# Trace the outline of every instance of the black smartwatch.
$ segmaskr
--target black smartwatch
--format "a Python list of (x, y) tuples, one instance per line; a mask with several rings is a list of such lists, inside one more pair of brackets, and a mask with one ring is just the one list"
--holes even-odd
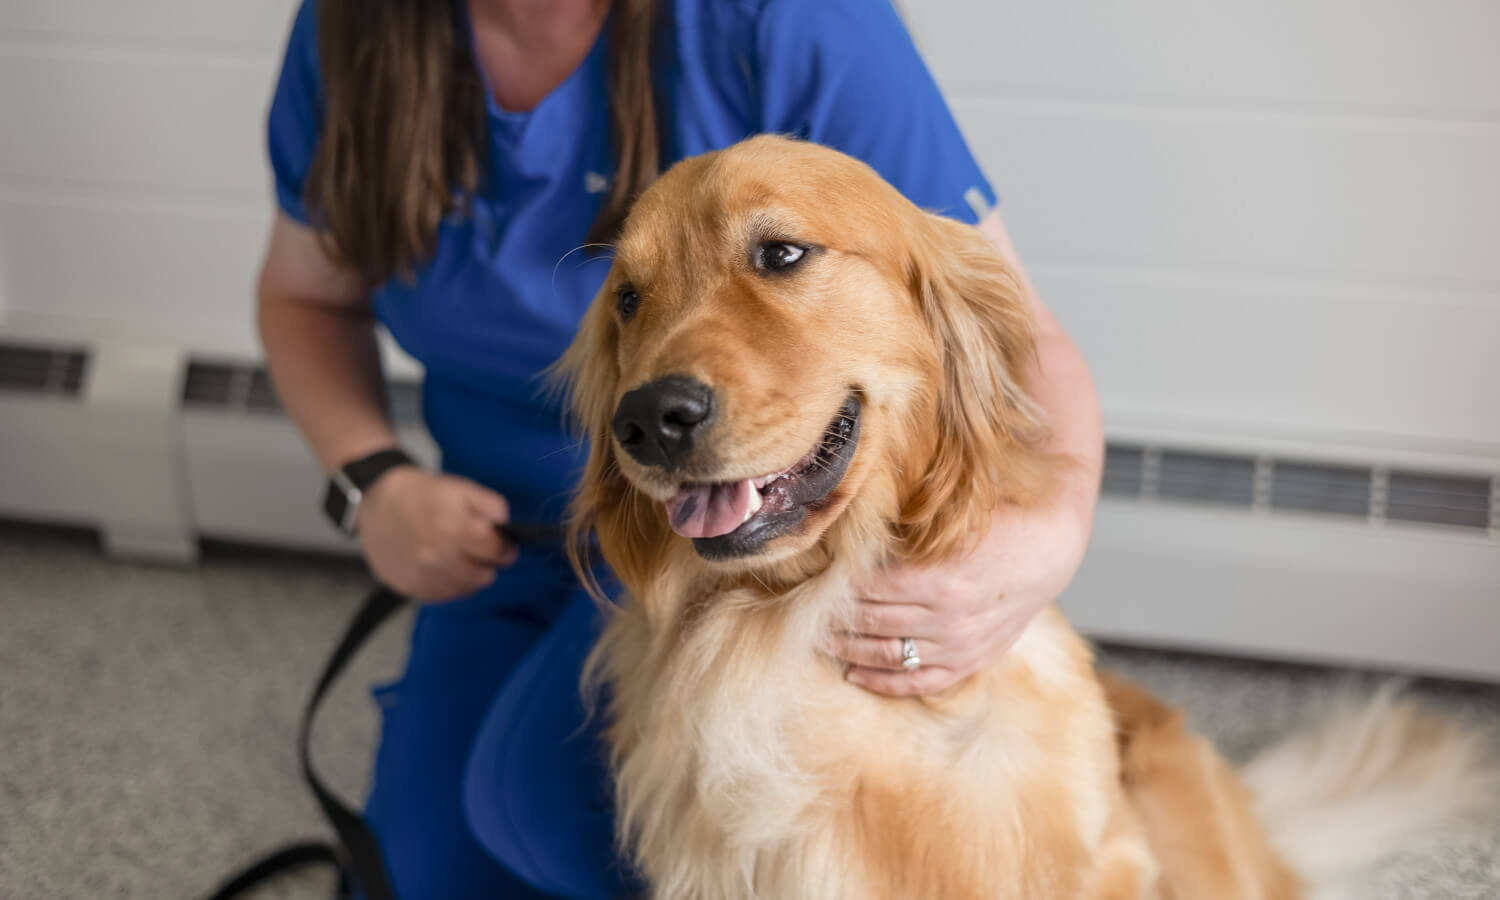
[(363, 495), (378, 478), (391, 469), (404, 465), (416, 465), (415, 461), (400, 449), (390, 448), (376, 452), (347, 464), (330, 476), (323, 504), (324, 512), (340, 532), (351, 537), (356, 534), (356, 518)]

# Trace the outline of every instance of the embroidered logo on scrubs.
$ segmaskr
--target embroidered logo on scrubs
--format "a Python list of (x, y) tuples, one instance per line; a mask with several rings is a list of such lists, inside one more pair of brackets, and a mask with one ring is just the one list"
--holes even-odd
[(982, 220), (986, 218), (990, 211), (990, 207), (982, 191), (976, 186), (972, 186), (965, 192), (964, 197), (977, 219)]
[(586, 192), (592, 194), (602, 193), (606, 191), (608, 187), (609, 181), (607, 177), (596, 172), (590, 171), (585, 172), (584, 184)]

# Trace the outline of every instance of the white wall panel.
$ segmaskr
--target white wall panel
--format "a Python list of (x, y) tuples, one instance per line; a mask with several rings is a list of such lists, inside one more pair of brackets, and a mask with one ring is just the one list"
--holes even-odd
[(6, 123), (0, 134), (0, 180), (27, 185), (56, 185), (69, 189), (148, 189), (166, 196), (209, 194), (241, 203), (270, 203), (263, 123), (274, 69), (270, 60), (232, 58), (225, 60), (160, 51), (146, 54), (74, 49), (27, 53), (0, 46), (0, 120)]
[(89, 0), (10, 0), (0, 4), (0, 225), (0, 315), (23, 328), (44, 316), (70, 334), (139, 333), (170, 341), (208, 340), (213, 349), (254, 347), (248, 301), (271, 204), (264, 145), (264, 113), (296, 0), (159, 0), (126, 4)]
[(120, 333), (149, 333), (162, 343), (205, 334), (222, 335), (214, 343), (248, 344), (252, 339), (252, 300), (255, 274), (269, 221), (270, 204), (242, 209), (142, 201), (116, 203), (23, 196), (0, 193), (0, 243), (5, 259), (0, 295), (7, 297), (6, 315), (43, 314), (118, 323)]
[(86, 40), (112, 44), (137, 43), (152, 45), (174, 44), (185, 48), (208, 49), (239, 48), (268, 55), (279, 52), (296, 0), (150, 0), (146, 2), (113, 2), (109, 0), (8, 0), (0, 5), (0, 40)]
[(1061, 3), (1021, 0), (899, 0), (935, 74), (948, 91), (1010, 96), (1095, 98), (1185, 104), (1213, 108), (1229, 106), (1291, 110), (1337, 110), (1423, 117), (1494, 118), (1500, 114), (1500, 55), (1494, 51), (1500, 30), (1500, 4), (1487, 0), (1268, 0), (1264, 2), (1203, 2), (1199, 0), (1087, 0)]
[(1034, 279), (1091, 364), (1109, 419), (1120, 424), (1155, 422), (1204, 431), (1301, 436), (1303, 440), (1393, 447), (1420, 444), (1451, 451), (1486, 443), (1500, 460), (1500, 353), (1500, 306), (1493, 295), (1336, 286), (1257, 279), (1203, 277), (1167, 271), (1049, 266), (1034, 266)]
[(1500, 286), (1500, 256), (1494, 249), (1500, 226), (1500, 124), (1437, 124), (1331, 117), (1196, 112), (1118, 105), (976, 100), (956, 104), (969, 137), (999, 193), (1026, 260), (1165, 265), (1218, 274), (1227, 279), (1267, 274), (1362, 282), (1401, 281), (1413, 286)]

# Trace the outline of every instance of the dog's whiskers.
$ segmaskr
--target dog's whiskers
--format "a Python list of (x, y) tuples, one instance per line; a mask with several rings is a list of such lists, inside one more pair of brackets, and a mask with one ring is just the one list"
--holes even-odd
[[(611, 251), (615, 249), (613, 245), (594, 242), (581, 244), (570, 250), (557, 260), (551, 275), (551, 287), (553, 294), (557, 296), (556, 278), (562, 264), (573, 254), (586, 249), (595, 248)], [(607, 257), (600, 257), (586, 260), (580, 265), (586, 265), (591, 262), (596, 262), (601, 260), (609, 261)]]

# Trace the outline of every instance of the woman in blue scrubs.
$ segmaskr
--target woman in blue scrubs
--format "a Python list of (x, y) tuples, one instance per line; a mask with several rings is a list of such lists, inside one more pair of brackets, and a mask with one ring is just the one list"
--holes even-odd
[[(404, 900), (522, 897), (609, 898), (629, 893), (631, 881), (614, 854), (608, 791), (594, 722), (586, 722), (576, 694), (580, 663), (594, 635), (595, 611), (556, 547), (508, 547), (494, 529), (499, 522), (558, 522), (583, 457), (536, 378), (562, 352), (607, 269), (607, 256), (580, 245), (611, 236), (631, 198), (664, 165), (764, 132), (791, 133), (861, 157), (919, 205), (981, 227), (1014, 260), (991, 190), (889, 0), (317, 0), (305, 0), (294, 21), (269, 116), (269, 146), (279, 204), (259, 285), (259, 324), (271, 371), (284, 402), (328, 473), (339, 478), (347, 516), (377, 577), (421, 601), (405, 675), (378, 695), (384, 718), (368, 814)], [(1096, 394), (1076, 349), (1032, 291), (1040, 327), (1036, 398), (1053, 420), (1055, 448), (1085, 462), (1050, 508), (1001, 512), (975, 552), (930, 570), (891, 568), (863, 586), (863, 631), (832, 638), (855, 683), (890, 695), (937, 692), (1003, 653), (1035, 613), (1059, 594), (1080, 562), (1095, 504), (1102, 445)], [(373, 326), (378, 320), (425, 368), (424, 419), (442, 452), (441, 471), (425, 471), (404, 458), (386, 414)], [(924, 665), (913, 673), (900, 666), (901, 637), (915, 637)]]

